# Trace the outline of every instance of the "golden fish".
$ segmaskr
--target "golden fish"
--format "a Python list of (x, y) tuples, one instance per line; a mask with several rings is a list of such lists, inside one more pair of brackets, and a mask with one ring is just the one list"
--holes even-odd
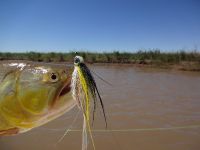
[[(71, 95), (72, 95), (70, 91), (71, 76), (73, 69), (71, 66), (63, 66), (63, 67), (43, 65), (31, 65), (20, 63), (12, 63), (8, 64), (4, 64), (0, 66), (0, 76), (3, 77), (0, 81), (0, 135), (11, 135), (24, 132), (29, 130), (33, 128), (44, 124), (54, 119), (63, 114), (70, 109), (76, 105), (76, 104)], [(2, 72), (6, 71), (6, 73), (2, 76)]]

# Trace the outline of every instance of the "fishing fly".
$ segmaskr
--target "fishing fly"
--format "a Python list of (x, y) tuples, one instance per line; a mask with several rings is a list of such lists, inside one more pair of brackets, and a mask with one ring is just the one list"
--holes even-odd
[(76, 102), (79, 108), (82, 112), (83, 116), (83, 122), (82, 141), (82, 150), (86, 150), (87, 149), (88, 141), (88, 133), (90, 135), (94, 150), (95, 148), (95, 147), (91, 129), (90, 122), (91, 118), (90, 120), (91, 101), (93, 101), (93, 113), (92, 122), (93, 124), (96, 109), (97, 101), (98, 100), (99, 100), (101, 105), (105, 121), (106, 126), (107, 128), (107, 123), (104, 106), (102, 99), (99, 92), (95, 81), (89, 69), (85, 64), (83, 58), (80, 56), (76, 56), (74, 59), (74, 70), (72, 74), (72, 83), (71, 81), (72, 94), (73, 98)]

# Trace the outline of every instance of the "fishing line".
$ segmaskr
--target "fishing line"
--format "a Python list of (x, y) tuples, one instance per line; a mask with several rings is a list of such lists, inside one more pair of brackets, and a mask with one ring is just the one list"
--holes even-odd
[(113, 86), (113, 85), (104, 79), (99, 75), (92, 70), (90, 69), (93, 74), (95, 75), (101, 80), (105, 83), (111, 86)]
[[(192, 125), (190, 126), (182, 126), (172, 127), (168, 127), (152, 128), (140, 128), (124, 129), (110, 129), (112, 130), (106, 129), (108, 130), (102, 129), (95, 129), (91, 131), (93, 132), (138, 132), (142, 131), (140, 132), (145, 131), (158, 131), (171, 130), (186, 129), (191, 129), (200, 128), (200, 125)], [(78, 132), (83, 130), (77, 129), (72, 129), (74, 130), (69, 130), (69, 132)]]
[(56, 145), (61, 142), (64, 138), (69, 132), (71, 127), (73, 126), (77, 119), (79, 114), (80, 110), (76, 113), (76, 115), (70, 126), (66, 129), (65, 128), (65, 132), (61, 138), (60, 136), (60, 138), (56, 144)]
[[(193, 129), (200, 128), (200, 125), (191, 125), (189, 126), (181, 126), (171, 127), (167, 127), (151, 128), (138, 128), (122, 129), (105, 129), (107, 130), (103, 129), (93, 129), (92, 132), (137, 132), (152, 131), (158, 131), (173, 130), (177, 130), (181, 129), (179, 130), (186, 129)], [(44, 129), (46, 128), (42, 128), (40, 129), (55, 131), (62, 131), (65, 129), (58, 129), (52, 128)], [(69, 129), (69, 132), (80, 132), (83, 130), (79, 129)]]

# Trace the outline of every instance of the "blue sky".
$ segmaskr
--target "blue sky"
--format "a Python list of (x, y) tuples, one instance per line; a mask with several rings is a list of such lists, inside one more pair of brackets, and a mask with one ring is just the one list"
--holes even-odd
[(53, 51), (66, 52), (70, 50), (106, 51), (120, 50), (123, 51), (135, 51), (139, 49), (159, 48), (163, 50), (171, 50), (186, 49), (190, 50), (195, 48), (199, 50), (200, 48), (200, 0), (114, 0), (0, 0), (0, 51)]

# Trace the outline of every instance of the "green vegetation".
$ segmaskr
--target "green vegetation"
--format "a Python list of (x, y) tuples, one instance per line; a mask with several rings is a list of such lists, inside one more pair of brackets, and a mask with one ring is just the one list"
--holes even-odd
[(122, 52), (116, 51), (108, 53), (109, 52), (101, 53), (85, 52), (81, 52), (57, 53), (53, 52), (47, 53), (30, 52), (22, 53), (18, 53), (0, 52), (0, 60), (26, 60), (44, 62), (73, 62), (73, 59), (75, 55), (79, 55), (83, 56), (87, 63), (120, 63), (127, 64), (146, 65), (164, 67), (168, 67), (174, 65), (184, 66), (185, 67), (181, 69), (183, 70), (189, 70), (184, 68), (190, 68), (192, 70), (196, 70), (200, 71), (200, 53), (196, 51), (188, 52), (184, 51), (170, 52), (162, 52), (159, 50), (149, 50), (147, 51), (140, 51), (132, 53), (130, 52)]

